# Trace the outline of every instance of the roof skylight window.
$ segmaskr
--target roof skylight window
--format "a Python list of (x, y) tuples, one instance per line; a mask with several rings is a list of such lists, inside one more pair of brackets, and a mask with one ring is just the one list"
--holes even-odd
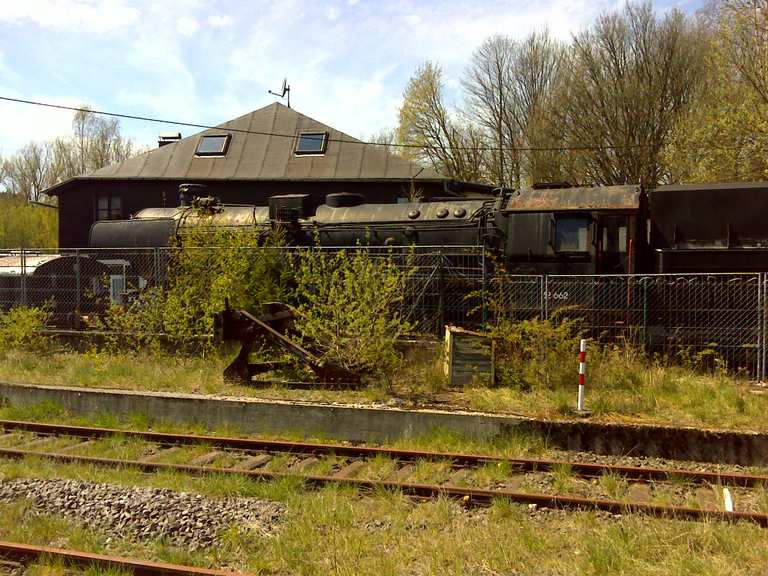
[(295, 154), (300, 155), (321, 154), (325, 154), (328, 138), (328, 132), (304, 132), (299, 134), (296, 145)]
[(196, 156), (208, 156), (221, 157), (226, 155), (231, 137), (230, 133), (222, 135), (205, 135), (200, 138), (196, 151)]

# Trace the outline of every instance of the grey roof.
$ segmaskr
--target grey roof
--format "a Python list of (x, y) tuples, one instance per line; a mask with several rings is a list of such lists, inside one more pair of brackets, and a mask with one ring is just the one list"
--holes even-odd
[[(216, 129), (209, 129), (118, 163), (72, 179), (51, 188), (48, 192), (54, 193), (78, 180), (98, 180), (167, 179), (196, 181), (229, 179), (240, 180), (398, 180), (447, 180), (435, 171), (389, 153), (384, 146), (365, 144), (356, 139), (281, 104), (275, 103), (219, 125)], [(241, 130), (249, 132), (233, 132), (226, 157), (196, 157), (195, 152), (201, 135), (225, 134), (227, 129)], [(296, 138), (300, 132), (329, 132), (326, 154), (296, 156), (294, 152)]]
[(638, 208), (642, 193), (640, 186), (636, 185), (617, 185), (615, 186), (585, 187), (559, 188), (555, 189), (532, 189), (524, 191), (510, 198), (504, 210), (537, 212), (555, 210), (578, 210), (609, 209), (624, 210)]

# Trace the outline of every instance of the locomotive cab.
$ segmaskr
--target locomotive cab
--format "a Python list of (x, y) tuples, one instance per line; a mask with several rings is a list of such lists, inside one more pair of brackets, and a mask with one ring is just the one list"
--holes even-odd
[(497, 216), (497, 226), (506, 231), (505, 257), (510, 271), (540, 274), (614, 274), (633, 273), (644, 260), (647, 249), (645, 240), (646, 204), (645, 195), (639, 186), (607, 186), (609, 187), (535, 188), (511, 197)]

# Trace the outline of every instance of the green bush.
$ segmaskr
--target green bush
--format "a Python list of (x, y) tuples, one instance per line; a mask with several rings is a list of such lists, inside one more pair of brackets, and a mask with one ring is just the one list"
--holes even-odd
[(143, 290), (139, 298), (127, 306), (113, 306), (103, 320), (104, 327), (117, 331), (131, 333), (137, 346), (158, 346), (157, 339), (151, 334), (164, 334), (173, 341), (184, 342), (192, 337), (213, 334), (213, 314), (224, 309), (227, 299), (232, 307), (258, 312), (262, 302), (287, 300), (292, 290), (290, 266), (286, 265), (284, 256), (273, 248), (281, 243), (280, 234), (273, 234), (265, 239), (258, 229), (240, 230), (215, 229), (202, 225), (185, 233), (181, 238), (168, 267), (168, 277), (165, 285)]
[(541, 320), (535, 319), (516, 321), (501, 317), (491, 326), (490, 334), (494, 342), (495, 363), (498, 382), (502, 385), (528, 390), (542, 387), (550, 390), (573, 385), (576, 365), (576, 355), (579, 349), (579, 334), (577, 321), (565, 318)]
[(6, 311), (0, 311), (0, 351), (5, 351), (22, 348), (37, 351), (43, 350), (49, 342), (40, 332), (48, 323), (50, 314), (45, 308), (25, 307), (18, 306)]
[(359, 248), (351, 252), (341, 251), (306, 250), (300, 253), (299, 264), (296, 273), (296, 328), (302, 338), (320, 354), (323, 360), (330, 361), (349, 370), (390, 378), (402, 361), (402, 356), (396, 349), (396, 341), (411, 329), (400, 313), (399, 308), (410, 271), (399, 266), (391, 257), (373, 255), (367, 250)]
[(56, 248), (58, 244), (58, 210), (27, 203), (23, 197), (10, 194), (0, 194), (0, 248)]

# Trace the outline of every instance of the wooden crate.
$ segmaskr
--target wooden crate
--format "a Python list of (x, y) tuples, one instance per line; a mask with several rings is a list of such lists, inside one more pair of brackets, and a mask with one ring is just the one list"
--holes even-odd
[(494, 381), (493, 354), (492, 340), (487, 335), (453, 326), (446, 326), (445, 333), (445, 361), (444, 368), (450, 387), (464, 387), (481, 385), (492, 386)]

